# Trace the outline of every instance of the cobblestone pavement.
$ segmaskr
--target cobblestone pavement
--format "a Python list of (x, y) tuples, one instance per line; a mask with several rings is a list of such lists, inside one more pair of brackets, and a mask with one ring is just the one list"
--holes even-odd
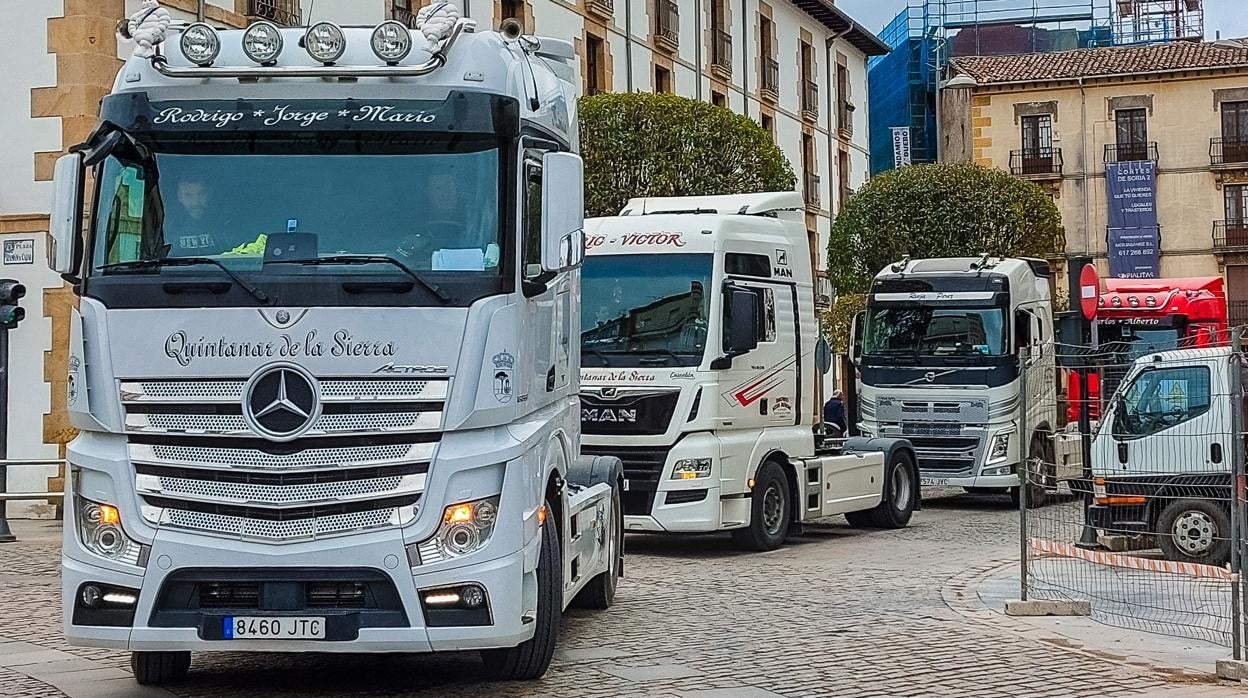
[[(1244, 695), (1239, 687), (1106, 658), (1012, 629), (1010, 622), (959, 611), (950, 591), (971, 571), (1017, 555), (1017, 516), (1004, 497), (973, 498), (950, 491), (929, 492), (926, 507), (905, 531), (858, 532), (837, 518), (817, 525), (782, 549), (765, 555), (735, 552), (726, 536), (628, 538), (629, 566), (614, 608), (602, 613), (572, 612), (563, 624), (559, 655), (544, 681), (532, 684), (491, 685), (475, 681), (481, 670), (475, 656), (196, 655), (190, 679), (169, 691), (180, 696), (528, 695), (799, 696), (965, 696)], [(140, 691), (128, 677), (128, 657), (113, 651), (67, 647), (61, 638), (55, 530), (26, 523), (17, 529), (24, 542), (0, 547), (0, 695), (169, 696), (165, 691)]]

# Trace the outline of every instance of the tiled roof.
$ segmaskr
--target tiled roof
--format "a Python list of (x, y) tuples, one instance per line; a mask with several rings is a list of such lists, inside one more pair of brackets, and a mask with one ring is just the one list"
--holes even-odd
[(834, 5), (832, 0), (791, 0), (794, 5), (842, 36), (846, 40), (868, 56), (885, 55), (891, 51), (890, 47), (879, 39), (874, 33), (864, 27), (839, 8)]
[(1248, 45), (1236, 42), (1203, 43), (1188, 42), (1131, 47), (1109, 47), (1058, 52), (1002, 56), (959, 57), (952, 60), (958, 72), (967, 74), (981, 84), (1012, 82), (1032, 82), (1156, 72), (1243, 66), (1248, 67)]

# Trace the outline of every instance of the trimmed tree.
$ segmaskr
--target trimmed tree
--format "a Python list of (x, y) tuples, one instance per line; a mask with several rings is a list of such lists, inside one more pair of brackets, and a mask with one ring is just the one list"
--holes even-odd
[(579, 107), (581, 152), (585, 161), (586, 211), (587, 216), (616, 216), (630, 198), (646, 196), (697, 196), (795, 190), (796, 180), (792, 169), (770, 135), (751, 119), (711, 104), (670, 94), (631, 93), (608, 93), (582, 98)]
[(846, 202), (833, 224), (828, 250), (830, 279), (841, 294), (865, 294), (875, 274), (886, 265), (909, 255), (914, 258), (994, 255), (1048, 258), (1064, 250), (1064, 234), (1059, 211), (1049, 195), (1040, 187), (1002, 171), (971, 164), (934, 164), (903, 167), (874, 177)]

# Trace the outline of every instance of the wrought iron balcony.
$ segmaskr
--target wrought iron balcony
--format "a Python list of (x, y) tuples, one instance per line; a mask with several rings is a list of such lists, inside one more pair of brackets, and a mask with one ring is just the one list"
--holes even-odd
[(1213, 248), (1218, 251), (1241, 250), (1248, 250), (1248, 220), (1224, 220), (1214, 222), (1213, 237)]
[(655, 26), (655, 36), (656, 42), (670, 50), (676, 50), (679, 45), (679, 6), (676, 0), (657, 0), (657, 7), (658, 11)]
[(1113, 163), (1147, 161), (1157, 162), (1158, 158), (1158, 147), (1156, 142), (1146, 143), (1127, 143), (1105, 144), (1104, 163), (1108, 164)]
[(589, 11), (603, 17), (609, 18), (614, 15), (614, 0), (587, 0), (586, 6)]
[(807, 208), (815, 211), (819, 210), (821, 203), (820, 199), (821, 179), (817, 174), (807, 172), (804, 176), (804, 198)]
[(779, 97), (779, 76), (780, 70), (779, 61), (772, 57), (763, 56), (761, 60), (760, 90), (770, 96), (773, 100)]
[(1040, 179), (1057, 179), (1062, 176), (1063, 164), (1062, 152), (1060, 148), (1051, 148), (1044, 148), (1016, 150), (1011, 152), (1010, 162), (1011, 174), (1025, 178)]
[(1228, 317), (1230, 326), (1235, 327), (1240, 327), (1248, 325), (1248, 301), (1228, 301)]
[(733, 47), (732, 35), (726, 30), (716, 28), (713, 33), (712, 56), (711, 67), (726, 74), (732, 74)]
[(810, 120), (817, 118), (819, 111), (819, 89), (818, 84), (814, 80), (804, 79), (802, 87), (802, 100), (801, 104), (803, 116)]
[(1212, 166), (1221, 169), (1233, 169), (1248, 168), (1248, 137), (1219, 137), (1211, 139), (1210, 153)]
[(248, 0), (246, 12), (248, 17), (265, 19), (284, 26), (302, 26), (301, 4), (296, 0)]
[(852, 137), (854, 130), (854, 123), (853, 119), (855, 111), (854, 105), (846, 100), (842, 100), (838, 102), (837, 116), (838, 118), (838, 128), (843, 136), (848, 137)]

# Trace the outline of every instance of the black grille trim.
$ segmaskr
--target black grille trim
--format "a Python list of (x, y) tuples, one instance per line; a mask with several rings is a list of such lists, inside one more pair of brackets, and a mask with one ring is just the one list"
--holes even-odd
[(271, 521), (287, 521), (309, 519), (361, 512), (367, 512), (413, 505), (421, 499), (419, 494), (357, 502), (353, 502), (284, 509), (218, 504), (189, 500), (178, 500), (162, 497), (143, 496), (144, 500), (153, 506), (202, 513), (249, 519)]
[(133, 465), (137, 474), (213, 482), (281, 486), (342, 482), (426, 473), (430, 470), (428, 463), (412, 463), (392, 466), (352, 468), (291, 473), (271, 472), (260, 472), (157, 466), (141, 464)]

